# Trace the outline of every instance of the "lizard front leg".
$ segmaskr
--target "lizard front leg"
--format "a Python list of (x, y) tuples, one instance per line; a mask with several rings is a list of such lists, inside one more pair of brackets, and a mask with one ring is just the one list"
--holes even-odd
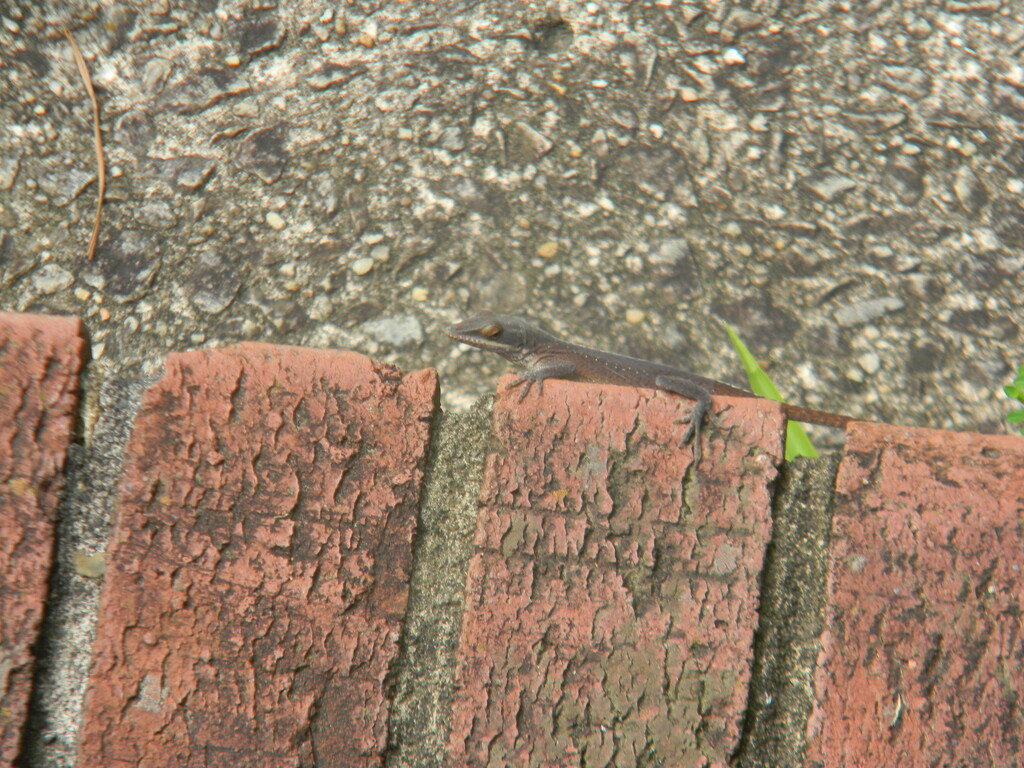
[(690, 414), (687, 418), (689, 425), (682, 439), (683, 445), (693, 439), (694, 466), (699, 464), (701, 457), (701, 428), (705, 417), (711, 406), (711, 392), (703, 386), (686, 379), (665, 375), (660, 375), (655, 380), (656, 385), (662, 389), (682, 396), (695, 401)]
[(536, 384), (538, 395), (542, 394), (542, 382), (546, 379), (551, 378), (568, 379), (576, 372), (577, 366), (569, 360), (558, 358), (547, 358), (536, 363), (524, 372), (522, 376), (511, 383), (510, 388), (525, 385), (520, 392), (519, 401), (521, 402), (526, 396), (532, 384)]

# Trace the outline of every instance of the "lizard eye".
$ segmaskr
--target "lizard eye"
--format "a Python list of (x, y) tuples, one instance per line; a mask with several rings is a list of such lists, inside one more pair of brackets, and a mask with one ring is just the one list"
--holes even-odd
[(480, 334), (488, 338), (493, 338), (498, 336), (502, 332), (502, 328), (500, 325), (492, 323), (484, 326), (479, 330)]

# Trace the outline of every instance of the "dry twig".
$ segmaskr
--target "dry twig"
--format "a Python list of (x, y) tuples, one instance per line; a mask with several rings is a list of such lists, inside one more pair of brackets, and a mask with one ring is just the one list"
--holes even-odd
[(87, 65), (74, 39), (66, 29), (61, 30), (70, 43), (76, 64), (93, 106), (94, 140), (98, 174), (98, 198), (96, 214), (88, 251), (88, 259), (92, 260), (97, 246), (101, 222), (101, 217), (105, 188), (105, 163), (101, 137), (99, 107), (92, 84)]

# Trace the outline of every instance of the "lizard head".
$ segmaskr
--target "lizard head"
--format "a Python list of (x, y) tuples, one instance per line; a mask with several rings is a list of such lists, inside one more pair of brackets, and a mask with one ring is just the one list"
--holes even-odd
[(549, 338), (547, 334), (518, 316), (485, 312), (478, 313), (463, 321), (456, 323), (446, 330), (447, 335), (456, 341), (482, 349), (492, 351), (517, 364), (524, 364), (532, 356), (536, 342)]

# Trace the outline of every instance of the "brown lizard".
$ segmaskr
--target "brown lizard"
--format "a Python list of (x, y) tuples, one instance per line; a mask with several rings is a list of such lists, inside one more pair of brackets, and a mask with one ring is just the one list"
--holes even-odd
[[(544, 379), (553, 378), (661, 389), (695, 401), (682, 442), (694, 441), (694, 464), (700, 461), (700, 429), (710, 407), (712, 395), (756, 397), (753, 393), (673, 367), (560, 340), (519, 316), (482, 312), (450, 327), (446, 333), (456, 341), (497, 353), (526, 371), (511, 386), (525, 385), (520, 394), (521, 401), (535, 382), (539, 393)], [(844, 429), (854, 418), (849, 416), (782, 403), (781, 407), (786, 418)]]

